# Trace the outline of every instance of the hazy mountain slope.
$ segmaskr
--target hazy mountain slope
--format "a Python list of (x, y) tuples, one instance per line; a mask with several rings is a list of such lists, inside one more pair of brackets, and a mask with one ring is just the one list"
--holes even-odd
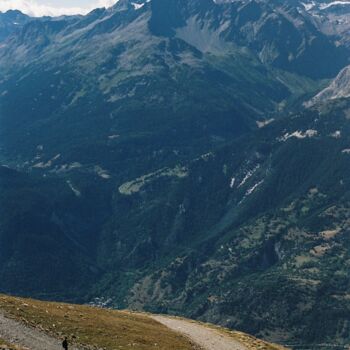
[(2, 290), (54, 299), (90, 300), (96, 297), (106, 298), (112, 306), (172, 312), (212, 321), (281, 341), (321, 342), (331, 340), (344, 345), (348, 338), (346, 318), (348, 285), (345, 278), (348, 261), (347, 247), (349, 155), (349, 104), (347, 100), (303, 111), (300, 102), (308, 100), (325, 86), (324, 78), (332, 78), (348, 64), (349, 53), (345, 41), (324, 31), (298, 3), (240, 1), (217, 3), (207, 0), (153, 0), (149, 2), (122, 0), (109, 10), (99, 9), (83, 17), (45, 18), (29, 22), (2, 42), (0, 50), (0, 160), (5, 167), (0, 167), (1, 208), (0, 226)]
[[(118, 275), (117, 281), (134, 286), (126, 304), (153, 310), (181, 313), (248, 331), (282, 342), (346, 342), (347, 336), (346, 316), (349, 306), (345, 297), (349, 289), (346, 270), (348, 255), (349, 161), (348, 116), (349, 104), (328, 110), (310, 111), (272, 124), (246, 140), (242, 139), (221, 151), (206, 155), (186, 166), (186, 177), (178, 179), (162, 176), (150, 177), (140, 185), (138, 179), (130, 186), (119, 188), (120, 193), (113, 222), (113, 229), (107, 231), (102, 256), (113, 256), (115, 260), (108, 260), (109, 268), (123, 266), (124, 273)], [(100, 286), (99, 293), (114, 285), (108, 296), (117, 296), (116, 305), (123, 305), (122, 292), (113, 277)], [(136, 269), (142, 278), (129, 274)], [(344, 331), (334, 337), (335, 331), (344, 327)], [(145, 261), (153, 261), (149, 268), (145, 268)], [(327, 322), (321, 315), (327, 311)], [(154, 266), (164, 266), (154, 272)], [(321, 333), (319, 329), (321, 318), (323, 323)], [(336, 311), (340, 305), (344, 312)], [(127, 193), (124, 188), (134, 189)], [(136, 236), (139, 243), (135, 245)]]
[[(45, 148), (45, 163), (60, 153), (59, 165), (75, 162), (88, 163), (108, 170), (121, 169), (117, 158), (124, 162), (127, 153), (132, 152), (135, 137), (147, 148), (147, 157), (153, 157), (163, 146), (173, 162), (172, 151), (193, 156), (255, 127), (255, 119), (280, 107), (289, 99), (304, 93), (312, 93), (317, 87), (317, 83), (303, 77), (272, 69), (257, 53), (253, 42), (274, 46), (277, 51), (286, 52), (279, 43), (272, 43), (276, 36), (269, 36), (270, 31), (258, 24), (274, 10), (266, 5), (248, 5), (259, 6), (259, 19), (242, 4), (216, 5), (210, 1), (169, 2), (169, 7), (157, 2), (146, 3), (138, 9), (128, 1), (120, 2), (111, 10), (97, 10), (83, 18), (64, 18), (54, 21), (50, 19), (31, 22), (23, 28), (22, 32), (9, 38), (0, 50), (0, 64), (2, 68), (1, 95), (1, 147), (8, 157), (22, 164), (34, 163), (38, 146)], [(250, 26), (256, 26), (262, 35), (250, 40), (245, 33)], [(172, 6), (181, 10), (173, 22), (166, 19)], [(290, 31), (302, 41), (301, 35), (310, 35), (291, 24)], [(205, 42), (210, 37), (211, 47), (203, 47), (192, 38), (200, 38)], [(342, 60), (342, 48), (326, 49)], [(300, 52), (301, 57), (313, 53), (313, 46)], [(277, 27), (285, 16), (280, 14), (281, 19), (268, 19)], [(329, 64), (325, 56), (325, 64), (336, 71), (337, 63)], [(157, 33), (157, 26), (170, 33), (164, 35)], [(157, 22), (157, 16), (165, 20), (164, 26)], [(314, 65), (323, 78), (322, 67)], [(232, 36), (238, 29), (241, 33), (237, 38)], [(210, 24), (208, 28), (203, 27), (204, 19)], [(105, 160), (100, 165), (101, 154), (105, 154)], [(293, 71), (294, 67), (286, 65), (285, 69)], [(22, 137), (30, 129), (30, 137)], [(244, 13), (247, 19), (239, 22)], [(299, 50), (297, 46), (285, 50)], [(91, 148), (100, 148), (92, 152), (87, 150)]]
[[(213, 43), (226, 46), (223, 52), (211, 52), (196, 46), (186, 28), (175, 37), (154, 35), (154, 16), (163, 9), (160, 3), (147, 3), (137, 11), (130, 2), (120, 2), (111, 10), (98, 10), (83, 18), (64, 18), (57, 20), (42, 20), (29, 23), (21, 32), (8, 39), (0, 51), (3, 80), (1, 82), (1, 146), (8, 162), (26, 169), (43, 169), (47, 173), (61, 173), (70, 165), (78, 163), (90, 172), (100, 169), (122, 180), (171, 164), (179, 159), (193, 157), (256, 127), (255, 120), (281, 106), (289, 99), (316, 90), (318, 83), (306, 78), (275, 70), (265, 65), (249, 50), (218, 36), (218, 29), (214, 28), (202, 34), (213, 38)], [(208, 11), (214, 22), (217, 9), (210, 3), (192, 1), (189, 9), (182, 2), (185, 19), (197, 11)], [(142, 144), (144, 154), (138, 153)], [(233, 8), (231, 13), (236, 14), (237, 9)], [(174, 22), (174, 30), (180, 25)], [(223, 8), (229, 15), (229, 9)]]
[(15, 11), (11, 10), (5, 13), (0, 12), (0, 42), (4, 41), (6, 39), (10, 36), (15, 32), (20, 30), (23, 26), (31, 20), (30, 16), (25, 15), (19, 11)]
[[(1, 267), (0, 272), (2, 283), (0, 288), (4, 292), (11, 291), (18, 294), (45, 295), (49, 294), (58, 298), (81, 299), (89, 285), (96, 280), (98, 269), (95, 261), (94, 246), (96, 241), (95, 232), (107, 214), (108, 205), (100, 202), (94, 188), (91, 184), (89, 190), (84, 192), (84, 199), (77, 198), (66, 182), (58, 180), (45, 180), (41, 177), (34, 177), (0, 166), (0, 188), (2, 208), (0, 219), (0, 239), (1, 243), (0, 254)], [(92, 212), (97, 216), (92, 216)]]
[(203, 45), (207, 51), (223, 51), (223, 47), (211, 37), (210, 40), (205, 40), (205, 34), (210, 30), (214, 30), (218, 39), (248, 48), (258, 55), (261, 61), (272, 66), (315, 78), (333, 77), (348, 61), (348, 54), (347, 49), (335, 45), (332, 39), (318, 29), (308, 15), (303, 13), (295, 6), (283, 3), (273, 3), (261, 1), (241, 1), (225, 2), (219, 5), (210, 0), (198, 3), (191, 1), (174, 1), (160, 6), (161, 0), (156, 0), (151, 2), (154, 9), (150, 25), (154, 32), (163, 35), (184, 35), (198, 46)]
[[(10, 77), (3, 81), (2, 89), (5, 93), (1, 102), (3, 116), (4, 148), (23, 147), (26, 152), (42, 143), (47, 147), (53, 140), (48, 130), (54, 130), (69, 142), (75, 140), (76, 145), (82, 145), (81, 138), (94, 137), (101, 143), (108, 141), (109, 136), (141, 133), (170, 135), (176, 124), (181, 142), (192, 142), (185, 133), (185, 129), (197, 130), (202, 135), (202, 128), (207, 124), (208, 133), (213, 131), (223, 138), (222, 130), (229, 135), (234, 135), (250, 128), (257, 109), (262, 112), (290, 95), (287, 87), (281, 83), (252, 56), (238, 50), (225, 57), (207, 57), (201, 52), (179, 39), (156, 38), (147, 29), (150, 12), (130, 9), (121, 13), (117, 11), (104, 13), (102, 23), (99, 19), (81, 29), (74, 30), (72, 35), (69, 26), (56, 34), (56, 27), (50, 22), (31, 24), (23, 30), (22, 36), (17, 36), (8, 41), (3, 51), (3, 67), (14, 61), (21, 65), (18, 73), (11, 68)], [(18, 142), (25, 129), (31, 128), (37, 140), (35, 146)], [(73, 125), (85, 124), (83, 131), (70, 128), (73, 134), (67, 135), (68, 123), (64, 123), (62, 132), (57, 132), (66, 118)], [(155, 118), (161, 118), (163, 125), (162, 130), (155, 130), (154, 122)], [(29, 64), (33, 55), (41, 59), (26, 67), (24, 77), (22, 63)], [(251, 94), (254, 85), (259, 83), (265, 89), (257, 90), (253, 100)], [(204, 96), (206, 101), (204, 105), (196, 103)], [(210, 120), (213, 113), (218, 115), (215, 121)], [(25, 99), (18, 105), (18, 95)], [(239, 67), (229, 63), (238, 60)], [(50, 29), (37, 31), (37, 26)], [(87, 115), (82, 122), (80, 114)], [(31, 34), (26, 42), (27, 33)], [(139, 123), (141, 113), (143, 121)], [(59, 143), (54, 140), (54, 147)], [(57, 51), (62, 58), (57, 57)], [(23, 150), (17, 149), (17, 154)]]

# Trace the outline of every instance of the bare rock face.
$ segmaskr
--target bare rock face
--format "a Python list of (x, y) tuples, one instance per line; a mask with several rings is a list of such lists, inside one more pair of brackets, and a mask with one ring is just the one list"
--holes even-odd
[(329, 86), (316, 95), (316, 96), (306, 103), (307, 108), (313, 105), (341, 98), (346, 98), (350, 97), (350, 66), (348, 66), (343, 69), (331, 83)]
[(24, 25), (32, 20), (32, 18), (24, 14), (19, 11), (14, 10), (10, 10), (4, 13), (0, 12), (0, 42), (4, 41), (5, 40), (11, 35), (16, 32), (22, 29)]

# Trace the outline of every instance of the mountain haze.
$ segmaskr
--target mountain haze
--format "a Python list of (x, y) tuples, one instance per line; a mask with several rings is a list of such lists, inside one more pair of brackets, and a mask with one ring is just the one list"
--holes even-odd
[(249, 332), (269, 340), (295, 346), (331, 342), (342, 347), (349, 342), (349, 247), (350, 133), (349, 66), (348, 3), (244, 0), (230, 1), (194, 0), (120, 0), (110, 9), (97, 9), (85, 16), (32, 19), (18, 12), (0, 13), (0, 189), (3, 209), (0, 214), (0, 275), (2, 292), (59, 300), (101, 303), (108, 306), (182, 315)]
[(0, 42), (4, 41), (5, 40), (10, 36), (17, 31), (18, 31), (23, 28), (23, 26), (31, 20), (29, 16), (25, 15), (19, 11), (10, 10), (9, 12), (3, 13), (0, 12)]

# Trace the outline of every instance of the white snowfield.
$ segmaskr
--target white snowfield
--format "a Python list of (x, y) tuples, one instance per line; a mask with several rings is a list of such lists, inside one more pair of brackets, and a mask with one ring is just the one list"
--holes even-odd
[(302, 4), (307, 12), (315, 8), (316, 7), (320, 9), (321, 10), (326, 10), (332, 7), (337, 6), (345, 6), (350, 5), (350, 1), (335, 1), (328, 3), (321, 3), (317, 4), (316, 2), (312, 1), (311, 2), (307, 2), (303, 3)]
[(333, 1), (335, 2), (320, 4), (320, 9), (323, 10), (327, 9), (331, 7), (337, 6), (341, 5), (340, 6), (350, 5), (350, 1)]

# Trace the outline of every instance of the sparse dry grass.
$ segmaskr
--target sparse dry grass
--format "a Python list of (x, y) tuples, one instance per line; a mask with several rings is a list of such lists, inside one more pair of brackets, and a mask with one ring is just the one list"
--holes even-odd
[[(197, 321), (185, 319), (183, 320), (190, 321), (196, 323), (201, 324), (206, 327), (213, 329), (227, 336), (231, 337), (235, 340), (241, 342), (249, 350), (286, 350), (289, 349), (278, 344), (271, 343), (257, 338), (248, 334), (242, 332), (230, 330), (230, 329), (214, 325), (209, 323), (205, 323)], [(173, 317), (175, 318), (182, 319), (181, 317)]]
[(149, 350), (153, 349), (170, 350), (192, 350), (199, 349), (186, 338), (182, 336), (144, 315), (127, 312), (94, 308), (93, 307), (46, 302), (0, 295), (0, 308), (7, 316), (15, 319), (27, 325), (43, 331), (57, 338), (68, 336), (71, 342), (79, 346), (89, 349), (104, 349), (108, 350), (121, 349), (130, 349)]
[(0, 350), (26, 350), (16, 345), (12, 344), (9, 343), (1, 338), (0, 339)]
[(264, 350), (285, 350), (286, 348), (280, 345), (272, 343), (267, 342), (249, 335), (241, 332), (236, 331), (232, 331), (224, 329), (224, 332), (242, 343), (250, 350), (257, 350), (255, 349)]
[(248, 350), (284, 350), (288, 349), (280, 345), (264, 341), (248, 334), (241, 332), (237, 331), (233, 331), (229, 329), (213, 325), (206, 325), (208, 326), (215, 329), (220, 332), (227, 335), (227, 336), (231, 337), (235, 340), (240, 342), (244, 345), (245, 345)]

